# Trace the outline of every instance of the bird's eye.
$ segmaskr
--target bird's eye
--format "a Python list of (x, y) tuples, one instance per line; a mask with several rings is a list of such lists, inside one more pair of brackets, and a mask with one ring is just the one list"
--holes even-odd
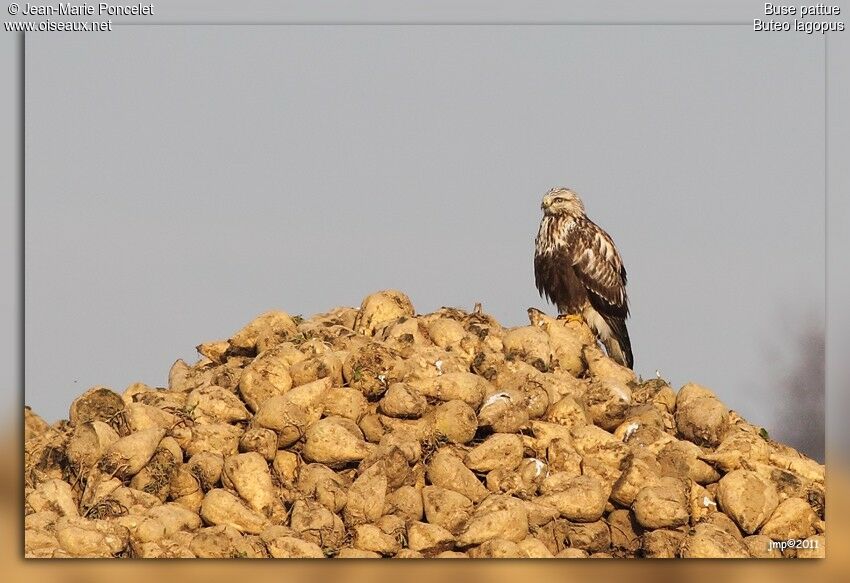
[(561, 203), (565, 202), (565, 198), (561, 197), (556, 197), (554, 200), (555, 203)]

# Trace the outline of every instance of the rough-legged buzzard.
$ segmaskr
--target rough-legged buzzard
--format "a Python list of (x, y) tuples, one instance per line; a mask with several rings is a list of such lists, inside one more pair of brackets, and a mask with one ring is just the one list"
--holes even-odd
[(626, 291), (627, 275), (621, 257), (610, 236), (586, 216), (583, 203), (577, 194), (568, 188), (552, 188), (544, 197), (541, 206), (544, 214), (537, 235), (534, 261), (535, 281), (540, 294), (556, 305), (560, 314), (581, 316), (595, 332), (611, 357), (624, 366), (633, 368), (633, 358), (629, 336), (625, 321), (629, 314), (628, 300)]

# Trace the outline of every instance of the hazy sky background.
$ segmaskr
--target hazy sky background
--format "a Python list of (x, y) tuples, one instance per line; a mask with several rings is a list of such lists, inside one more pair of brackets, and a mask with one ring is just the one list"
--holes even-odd
[(477, 300), (506, 325), (525, 325), (527, 306), (547, 307), (534, 290), (531, 260), (542, 194), (552, 185), (570, 185), (583, 195), (590, 216), (613, 235), (629, 271), (630, 329), (638, 373), (653, 377), (657, 369), (677, 387), (690, 379), (707, 385), (751, 421), (773, 427), (784, 406), (776, 384), (796, 373), (804, 320), (824, 325), (823, 44), (803, 35), (757, 35), (745, 27), (412, 26), (276, 27), (132, 27), (101, 35), (31, 35), (27, 38), (26, 403), (50, 420), (65, 417), (71, 400), (94, 383), (120, 390), (136, 380), (162, 386), (175, 358), (195, 359), (194, 345), (229, 335), (261, 311), (276, 308), (307, 315), (339, 305), (355, 305), (369, 292), (393, 286), (408, 293), (421, 313), (449, 304), (470, 309)]

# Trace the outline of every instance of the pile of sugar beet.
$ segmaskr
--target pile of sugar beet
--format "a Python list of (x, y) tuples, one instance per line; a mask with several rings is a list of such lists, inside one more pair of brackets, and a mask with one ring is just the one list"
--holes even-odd
[[(27, 557), (240, 557), (250, 558), (467, 557), (817, 557), (825, 555), (824, 466), (771, 439), (764, 429), (747, 423), (705, 387), (689, 383), (676, 392), (662, 379), (641, 380), (605, 355), (584, 323), (574, 318), (554, 318), (530, 308), (530, 325), (506, 329), (477, 306), (470, 312), (450, 307), (418, 316), (406, 294), (390, 290), (366, 296), (359, 309), (344, 307), (305, 320), (280, 311), (265, 312), (227, 340), (200, 344), (194, 365), (178, 360), (170, 370), (167, 389), (134, 383), (120, 394), (102, 386), (90, 389), (71, 404), (69, 418), (50, 425), (25, 408), (25, 553)], [(783, 549), (770, 544), (793, 539), (806, 541)]]

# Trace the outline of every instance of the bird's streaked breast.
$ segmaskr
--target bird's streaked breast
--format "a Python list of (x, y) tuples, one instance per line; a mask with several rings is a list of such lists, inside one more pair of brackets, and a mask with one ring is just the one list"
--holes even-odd
[(535, 251), (537, 255), (551, 255), (566, 242), (568, 231), (575, 225), (574, 221), (566, 217), (545, 215), (541, 221), (538, 233), (535, 241), (536, 247)]

